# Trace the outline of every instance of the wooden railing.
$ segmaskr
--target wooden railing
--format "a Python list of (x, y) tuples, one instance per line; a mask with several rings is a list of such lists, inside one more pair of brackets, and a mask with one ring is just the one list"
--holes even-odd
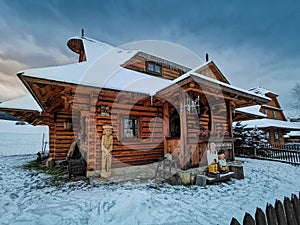
[[(291, 199), (285, 196), (283, 203), (279, 200), (276, 200), (274, 208), (271, 204), (267, 204), (265, 212), (261, 209), (257, 208), (254, 219), (249, 213), (246, 213), (243, 219), (243, 225), (253, 225), (257, 224), (262, 225), (300, 225), (300, 192), (298, 197), (294, 194), (292, 194)], [(236, 218), (232, 218), (230, 225), (241, 225)]]
[(247, 157), (277, 161), (285, 163), (293, 164), (294, 165), (300, 165), (300, 151), (298, 150), (291, 150), (276, 148), (268, 146), (264, 146), (259, 148), (247, 147), (235, 147), (235, 155), (241, 157)]

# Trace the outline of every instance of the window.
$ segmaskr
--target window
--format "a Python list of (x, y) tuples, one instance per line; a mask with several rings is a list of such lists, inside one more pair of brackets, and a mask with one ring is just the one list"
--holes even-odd
[(162, 66), (156, 63), (152, 62), (147, 62), (147, 72), (149, 72), (153, 74), (156, 74), (161, 75), (162, 73)]
[(162, 71), (162, 67), (161, 66), (156, 64), (155, 67), (155, 71), (156, 73), (161, 74), (162, 73), (161, 69)]
[(177, 111), (175, 110), (171, 115), (169, 119), (169, 127), (170, 137), (173, 138), (180, 138), (180, 117)]
[(274, 136), (275, 140), (279, 140), (279, 136), (278, 132), (274, 132)]
[(266, 132), (265, 136), (266, 140), (269, 140), (270, 138), (270, 133), (268, 132)]
[(273, 111), (273, 116), (275, 120), (277, 117), (277, 112), (275, 111)]
[(268, 109), (265, 109), (265, 115), (269, 116), (268, 115)]
[(154, 71), (154, 63), (148, 62), (147, 67), (147, 71), (155, 72)]
[(124, 131), (123, 135), (125, 139), (130, 139), (139, 138), (139, 126), (138, 119), (136, 118), (124, 118), (123, 123)]

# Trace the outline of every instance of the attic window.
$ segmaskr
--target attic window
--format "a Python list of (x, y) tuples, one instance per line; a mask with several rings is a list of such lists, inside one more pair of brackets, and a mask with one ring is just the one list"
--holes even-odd
[(273, 111), (273, 115), (274, 119), (277, 119), (277, 112), (275, 111)]
[(146, 69), (147, 67), (147, 72), (149, 72), (153, 74), (156, 74), (161, 75), (162, 73), (162, 66), (156, 63), (152, 62), (147, 62)]
[(268, 109), (265, 109), (265, 115), (269, 116), (268, 115)]

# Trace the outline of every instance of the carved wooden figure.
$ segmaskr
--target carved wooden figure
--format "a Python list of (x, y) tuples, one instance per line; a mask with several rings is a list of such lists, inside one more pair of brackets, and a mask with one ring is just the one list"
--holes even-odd
[(112, 126), (106, 125), (104, 126), (103, 127), (103, 132), (101, 150), (102, 148), (102, 164), (101, 177), (103, 178), (107, 178), (111, 176), (111, 169), (112, 157), (113, 141), (112, 130)]

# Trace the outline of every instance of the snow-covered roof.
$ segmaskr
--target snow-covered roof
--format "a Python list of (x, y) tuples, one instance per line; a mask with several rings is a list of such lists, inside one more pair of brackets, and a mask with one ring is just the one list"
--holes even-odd
[(0, 108), (18, 109), (27, 110), (33, 110), (41, 112), (42, 110), (41, 108), (35, 100), (30, 94), (27, 94), (21, 97), (6, 101), (0, 104)]
[[(95, 60), (99, 57), (100, 57), (110, 50), (112, 50), (114, 47), (106, 43), (93, 39), (85, 37), (71, 37), (68, 42), (74, 40), (81, 40), (83, 44), (84, 49), (87, 60), (87, 61), (91, 61), (90, 62)], [(73, 50), (72, 48), (69, 49)]]
[(157, 40), (145, 40), (141, 41), (129, 43), (119, 46), (120, 48), (132, 51), (136, 51), (141, 53), (145, 53), (147, 55), (151, 57), (156, 57), (168, 62), (172, 64), (176, 64), (190, 69), (203, 64), (203, 62), (198, 55), (190, 50), (179, 45), (174, 43)]
[(258, 94), (264, 96), (266, 96), (267, 93), (271, 93), (277, 95), (277, 96), (279, 95), (275, 93), (266, 89), (259, 87), (253, 87), (255, 88), (250, 88), (248, 91)]
[(215, 85), (219, 85), (221, 87), (226, 88), (248, 95), (254, 96), (260, 99), (264, 99), (266, 101), (270, 101), (270, 98), (253, 93), (249, 91), (245, 90), (241, 88), (236, 87), (230, 84), (225, 83), (220, 81), (206, 76), (198, 73), (195, 71), (198, 70), (198, 66), (197, 68), (193, 69), (177, 78), (172, 81), (173, 83), (177, 83), (187, 78), (188, 77), (192, 77), (201, 79), (202, 82), (200, 84), (204, 82)]
[(266, 114), (260, 112), (261, 105), (252, 105), (254, 106), (243, 107), (235, 109), (236, 112), (239, 112), (248, 114), (261, 117), (267, 117), (267, 115), (264, 115)]
[(264, 104), (261, 106), (265, 106), (263, 107), (270, 109), (283, 111), (281, 110), (283, 109), (276, 107)]
[[(300, 131), (292, 131), (286, 134), (289, 138), (290, 137), (300, 136)], [(299, 125), (300, 127), (300, 124)]]
[(121, 65), (134, 56), (136, 52), (129, 51), (116, 48), (114, 50), (110, 51), (101, 58), (92, 62), (84, 62), (60, 66), (48, 67), (26, 70), (19, 74), (32, 77), (56, 81), (68, 83), (78, 84), (111, 89), (135, 92), (153, 95), (159, 90), (173, 83), (169, 80), (168, 80), (146, 74), (121, 67)]
[(21, 73), (27, 76), (50, 80), (69, 83), (85, 85), (104, 88), (109, 88), (117, 90), (123, 90), (154, 95), (161, 90), (171, 86), (189, 77), (194, 77), (201, 80), (201, 84), (204, 82), (215, 85), (220, 85), (220, 87), (227, 88), (249, 95), (257, 97), (269, 101), (270, 99), (264, 96), (259, 95), (231, 85), (195, 72), (200, 67), (197, 67), (172, 81), (124, 68), (120, 66), (134, 56), (138, 52), (119, 49), (120, 48), (115, 48), (93, 62), (84, 62), (60, 66), (48, 67), (43, 68), (26, 70)]
[[(284, 121), (271, 119), (263, 118), (265, 119), (259, 119), (243, 121), (241, 123), (244, 125), (246, 125), (245, 128), (251, 128), (251, 129), (256, 127), (259, 128), (263, 128), (274, 127), (286, 129), (293, 130), (300, 130), (300, 125), (296, 123)], [(234, 122), (233, 125), (234, 125), (238, 122)]]

